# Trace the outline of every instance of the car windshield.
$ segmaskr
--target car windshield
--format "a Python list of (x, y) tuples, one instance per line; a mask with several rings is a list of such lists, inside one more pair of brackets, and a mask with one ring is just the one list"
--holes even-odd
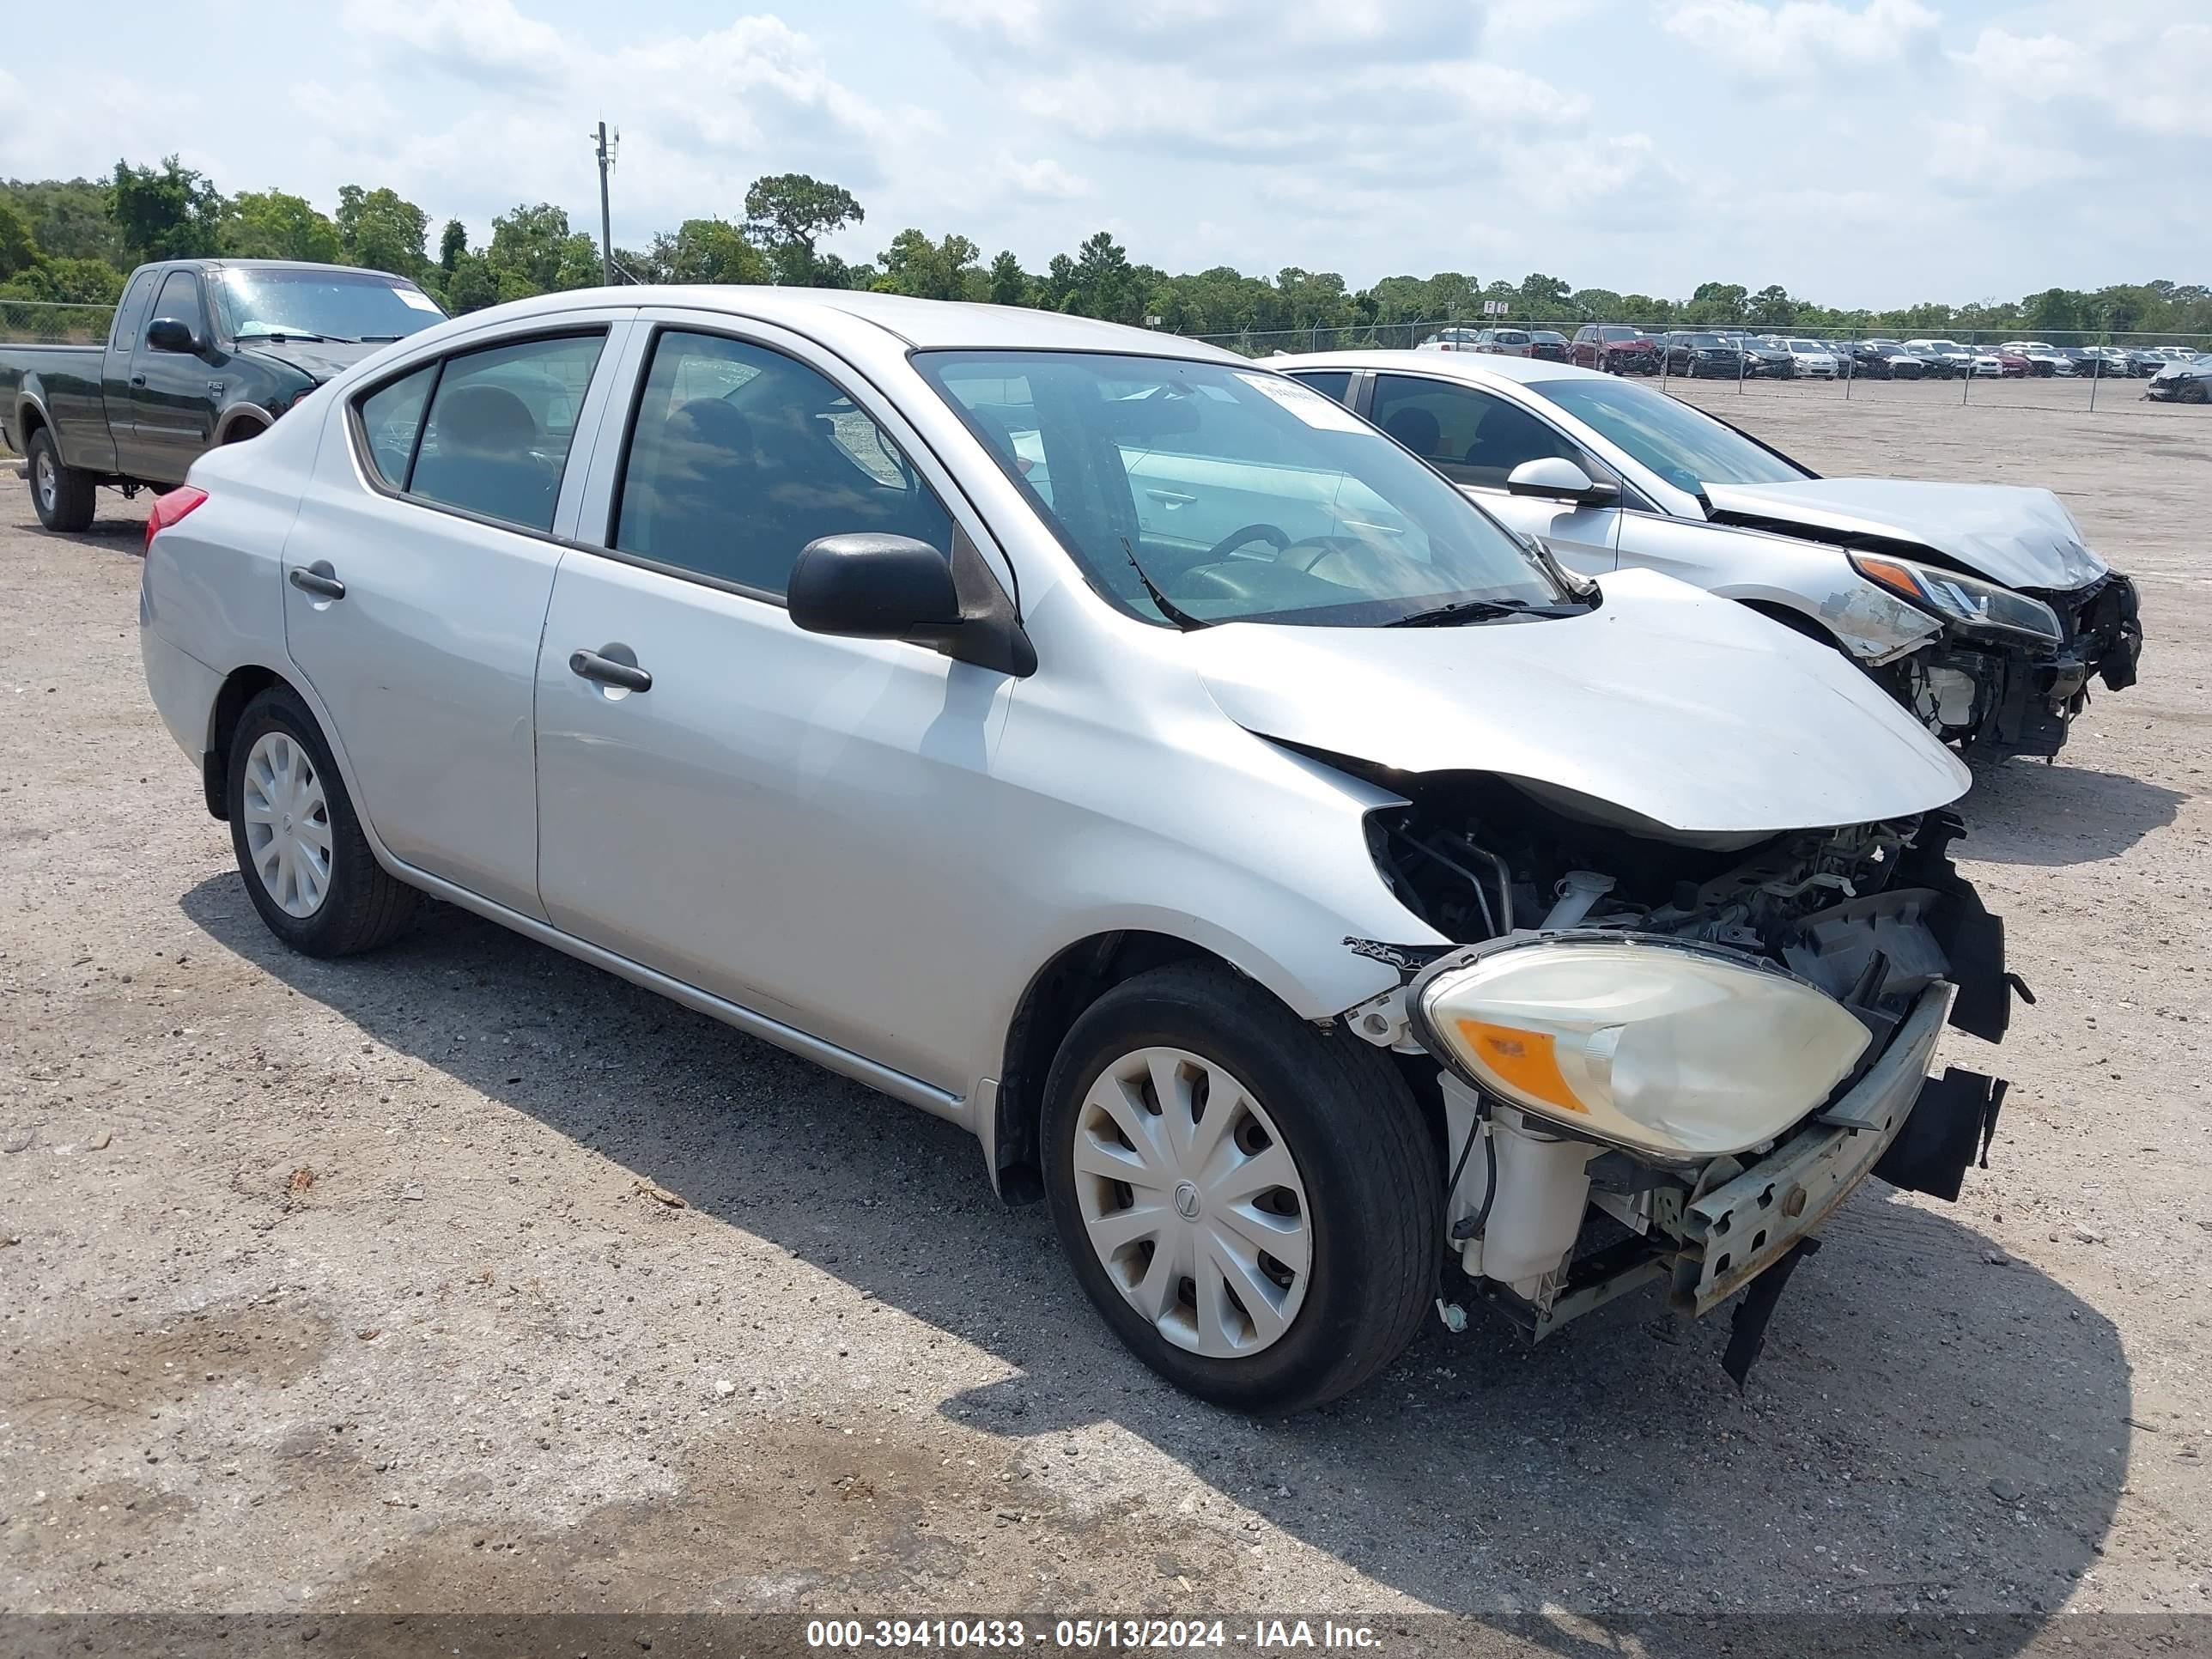
[(1711, 348), (1725, 346), (1727, 343), (1721, 336), (1710, 333), (1697, 333), (1686, 337), (1688, 343), (1696, 347)]
[(1543, 381), (1539, 392), (1567, 414), (1584, 422), (1669, 483), (1694, 495), (1705, 483), (1795, 483), (1813, 476), (1708, 415), (1673, 397), (1619, 379), (1590, 377)]
[(1339, 626), (1379, 626), (1453, 605), (1544, 607), (1566, 597), (1538, 557), (1421, 460), (1324, 396), (1286, 377), (1218, 362), (1091, 353), (931, 350), (912, 361), (994, 456), (1097, 589), (1132, 616), (1169, 623), (1263, 621)]
[(1803, 339), (1795, 339), (1788, 343), (1792, 352), (1802, 354), (1820, 354), (1827, 349), (1822, 343)]
[(1535, 331), (1530, 334), (1529, 338), (1534, 341), (1549, 343), (1565, 343), (1565, 337), (1558, 332), (1550, 331)]
[(1609, 326), (1600, 329), (1601, 335), (1603, 339), (1608, 341), (1631, 341), (1640, 337), (1638, 331), (1631, 328)]
[(397, 339), (446, 319), (444, 312), (426, 293), (381, 275), (331, 268), (266, 269), (233, 267), (222, 270), (213, 288), (223, 322), (233, 337), (242, 340), (282, 335), (351, 342)]

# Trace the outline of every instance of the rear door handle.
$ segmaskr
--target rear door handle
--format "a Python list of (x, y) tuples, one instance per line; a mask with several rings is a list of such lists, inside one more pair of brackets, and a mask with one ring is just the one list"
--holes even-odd
[(147, 383), (147, 377), (143, 374), (136, 374), (130, 377), (129, 384), (134, 387), (143, 388)]
[(1146, 492), (1149, 498), (1160, 503), (1170, 510), (1191, 503), (1197, 499), (1194, 495), (1159, 488), (1148, 488)]
[(288, 579), (292, 585), (301, 591), (331, 600), (343, 599), (347, 591), (345, 585), (325, 568), (321, 569), (295, 567), (288, 572)]
[(586, 679), (633, 692), (643, 693), (650, 690), (653, 683), (650, 672), (633, 664), (622, 662), (591, 650), (580, 649), (572, 653), (568, 661), (572, 672)]

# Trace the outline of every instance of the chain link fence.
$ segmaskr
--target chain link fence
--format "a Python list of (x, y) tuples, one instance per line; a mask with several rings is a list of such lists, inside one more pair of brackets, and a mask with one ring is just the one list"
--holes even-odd
[(103, 344), (106, 340), (114, 309), (112, 306), (0, 299), (0, 344)]
[[(1954, 331), (1945, 335), (1761, 330), (1730, 325), (1655, 329), (1620, 323), (1562, 324), (1492, 318), (1479, 320), (1449, 319), (1195, 335), (1188, 337), (1258, 360), (1279, 354), (1422, 348), (1546, 356), (1649, 377), (1671, 390), (1674, 380), (1729, 381), (1740, 395), (1806, 397), (1826, 392), (1847, 400), (1929, 402), (1946, 398), (2029, 408), (2108, 407), (2147, 398), (2148, 383), (2169, 363), (2212, 353), (2212, 335), (2105, 331)], [(1735, 348), (1732, 367), (1724, 365), (1710, 344), (1718, 339)]]

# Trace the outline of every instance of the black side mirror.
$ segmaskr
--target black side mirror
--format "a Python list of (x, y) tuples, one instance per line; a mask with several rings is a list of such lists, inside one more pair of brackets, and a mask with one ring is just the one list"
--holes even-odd
[(807, 631), (861, 638), (908, 639), (938, 644), (961, 625), (957, 586), (947, 556), (921, 541), (894, 534), (857, 533), (823, 537), (805, 546), (793, 566), (787, 589), (788, 609), (794, 624)]
[(1021, 678), (1036, 672), (1037, 657), (997, 578), (964, 536), (957, 532), (951, 556), (914, 538), (881, 533), (853, 533), (820, 538), (802, 548), (789, 579), (786, 600), (793, 623), (805, 631), (849, 637), (901, 640), (931, 646), (957, 659)]
[(147, 329), (146, 342), (148, 348), (155, 351), (197, 355), (203, 347), (187, 323), (176, 319), (161, 318), (154, 320)]

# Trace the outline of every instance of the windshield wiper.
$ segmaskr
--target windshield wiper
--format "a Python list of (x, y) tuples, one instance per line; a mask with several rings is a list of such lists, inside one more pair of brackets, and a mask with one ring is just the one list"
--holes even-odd
[(1194, 631), (1210, 625), (1180, 609), (1159, 589), (1137, 560), (1127, 538), (1122, 538), (1121, 544), (1125, 556), (1147, 594), (1166, 618), (1182, 631)]
[(1462, 623), (1528, 616), (1558, 617), (1565, 614), (1555, 608), (1532, 605), (1528, 601), (1469, 599), (1408, 614), (1382, 625), (1390, 627), (1448, 626)]
[(360, 337), (354, 343), (394, 343), (406, 337), (397, 334), (386, 334), (384, 335), (369, 335)]
[(284, 343), (299, 341), (341, 343), (357, 343), (361, 342), (344, 337), (328, 336), (311, 331), (289, 329), (264, 330), (240, 337), (242, 341), (249, 343), (260, 341), (271, 341)]

